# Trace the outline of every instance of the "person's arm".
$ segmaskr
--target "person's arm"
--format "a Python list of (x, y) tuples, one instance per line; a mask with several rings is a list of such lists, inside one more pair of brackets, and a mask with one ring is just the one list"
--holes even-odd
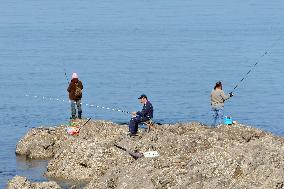
[(72, 85), (71, 81), (67, 89), (67, 90), (70, 94), (71, 90), (71, 83)]
[(146, 103), (145, 107), (144, 105), (142, 111), (138, 111), (137, 114), (138, 115), (142, 117), (144, 117), (149, 113), (151, 109), (151, 105), (148, 103)]
[(135, 114), (143, 117), (141, 112), (144, 110), (142, 108), (142, 111), (135, 112), (137, 113)]
[(220, 92), (222, 98), (223, 98), (224, 101), (228, 100), (230, 97), (230, 95), (226, 95), (223, 90), (222, 92), (221, 90), (221, 94)]
[(83, 85), (81, 81), (80, 82), (81, 87), (80, 85), (81, 90), (83, 90)]

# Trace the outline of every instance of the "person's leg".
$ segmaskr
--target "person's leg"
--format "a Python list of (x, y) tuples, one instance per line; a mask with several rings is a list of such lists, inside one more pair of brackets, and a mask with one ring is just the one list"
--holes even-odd
[(72, 100), (71, 101), (71, 118), (74, 119), (76, 118), (76, 113), (75, 104), (76, 102)]
[(130, 134), (135, 134), (135, 124), (136, 124), (134, 120), (134, 118), (131, 118), (129, 125), (129, 130)]
[(82, 113), (81, 100), (80, 100), (76, 101), (76, 102), (78, 113), (78, 118), (81, 119), (82, 119)]
[(136, 134), (138, 130), (138, 125), (141, 121), (141, 117), (140, 116), (136, 116), (136, 117), (131, 118), (129, 125), (129, 132), (132, 134)]
[(221, 108), (218, 108), (217, 112), (218, 110), (218, 125), (222, 124), (224, 119), (224, 111), (223, 107), (219, 107)]
[(215, 127), (216, 125), (217, 118), (218, 116), (217, 109), (216, 108), (212, 108), (212, 116), (213, 118), (212, 125), (210, 126)]

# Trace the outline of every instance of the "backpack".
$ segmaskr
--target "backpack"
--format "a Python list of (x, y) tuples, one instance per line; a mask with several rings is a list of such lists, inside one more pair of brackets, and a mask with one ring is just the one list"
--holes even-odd
[(78, 83), (76, 83), (75, 96), (77, 98), (81, 98), (82, 96), (82, 89), (80, 88)]

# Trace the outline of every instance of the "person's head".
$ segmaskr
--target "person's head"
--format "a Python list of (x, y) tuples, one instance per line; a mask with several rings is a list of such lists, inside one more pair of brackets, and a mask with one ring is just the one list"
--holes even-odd
[(146, 95), (144, 94), (140, 95), (141, 96), (137, 99), (139, 99), (141, 104), (145, 104), (148, 100)]
[(214, 90), (219, 89), (223, 90), (222, 89), (222, 85), (221, 81), (218, 81), (215, 85)]
[(77, 73), (73, 73), (72, 75), (72, 79), (78, 79), (78, 74)]
[(73, 73), (72, 76), (71, 81), (75, 82), (78, 81), (78, 74), (77, 73)]

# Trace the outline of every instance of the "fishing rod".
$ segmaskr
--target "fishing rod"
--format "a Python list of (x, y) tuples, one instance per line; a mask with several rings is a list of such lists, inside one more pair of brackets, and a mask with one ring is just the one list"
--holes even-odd
[(149, 151), (142, 153), (141, 153), (137, 151), (135, 151), (133, 152), (123, 147), (116, 144), (112, 144), (119, 149), (120, 149), (126, 152), (132, 157), (136, 160), (143, 157), (150, 158), (154, 158), (160, 156), (158, 152), (156, 151)]
[(79, 132), (81, 129), (81, 128), (85, 126), (91, 119), (90, 117), (83, 125), (79, 127)]
[[(232, 93), (235, 92), (235, 91), (240, 84), (245, 80), (252, 71), (259, 63), (259, 61), (257, 61), (252, 67), (244, 76), (236, 85), (233, 90)], [(261, 58), (268, 54), (267, 50), (260, 58)]]
[(64, 69), (64, 74), (67, 81), (68, 85), (70, 84), (69, 81), (65, 68)]
[(143, 153), (129, 151), (129, 150), (116, 144), (112, 144), (119, 149), (120, 149), (126, 152), (132, 157), (136, 160), (139, 158), (143, 157), (144, 156)]
[[(258, 61), (255, 62), (252, 66), (252, 67), (244, 76), (236, 85), (233, 89), (232, 93), (235, 92), (235, 91), (238, 87), (248, 76), (255, 68), (259, 63), (262, 58), (267, 55), (268, 55), (268, 51), (266, 51), (259, 57)], [(281, 35), (275, 42), (275, 43), (271, 45), (270, 49), (274, 47), (282, 38), (283, 36)]]

